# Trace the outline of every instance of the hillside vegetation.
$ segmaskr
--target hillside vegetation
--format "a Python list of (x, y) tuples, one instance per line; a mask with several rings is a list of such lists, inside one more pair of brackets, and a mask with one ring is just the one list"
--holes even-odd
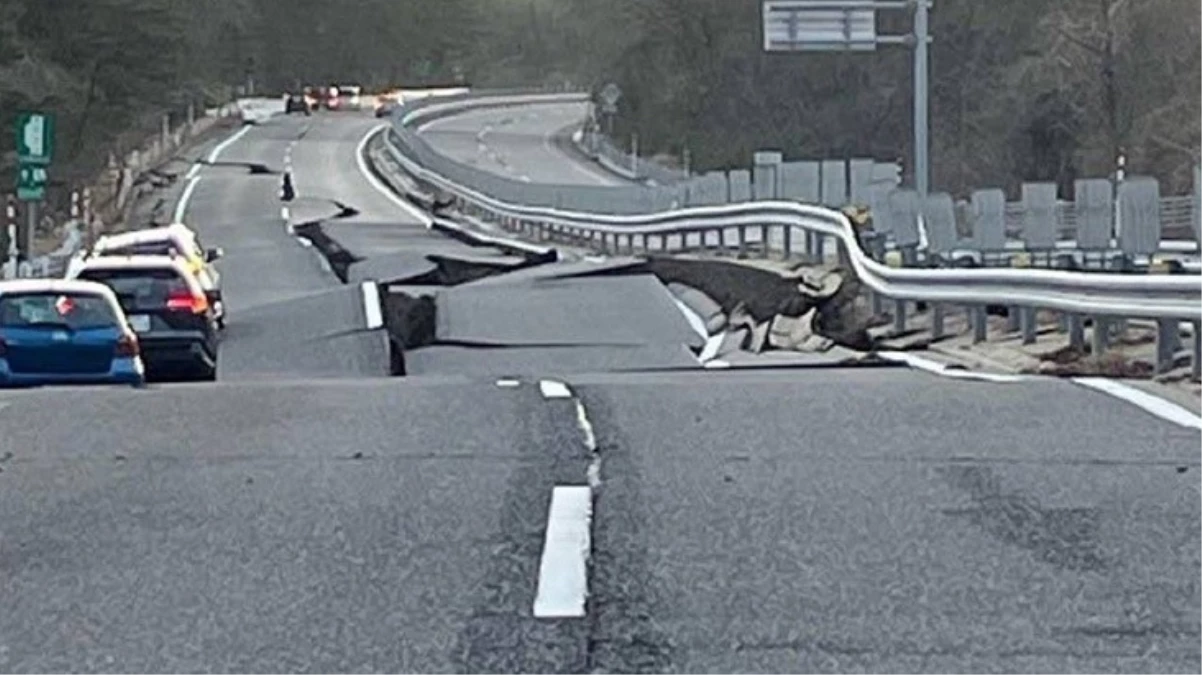
[[(958, 192), (980, 186), (1004, 186), (1014, 191), (1021, 180), (1056, 180), (1067, 187), (1076, 176), (1103, 176), (1113, 170), (1116, 156), (1125, 151), (1129, 171), (1154, 175), (1166, 182), (1166, 191), (1188, 192), (1199, 149), (1202, 13), (1198, 0), (936, 0), (931, 13), (931, 64), (932, 186)], [(687, 145), (698, 168), (746, 165), (755, 149), (776, 148), (793, 157), (873, 156), (880, 159), (911, 156), (912, 55), (904, 47), (884, 47), (871, 54), (763, 54), (758, 0), (533, 0), (492, 3), (507, 8), (502, 19), (491, 23), (485, 64), (508, 67), (495, 73), (501, 80), (562, 71), (595, 86), (614, 80), (625, 92), (616, 126), (619, 139), (637, 131), (641, 147), (678, 156)], [(879, 14), (878, 30), (895, 34), (909, 31), (909, 16), (895, 12)]]
[[(12, 120), (18, 109), (51, 109), (59, 115), (57, 178), (67, 180), (95, 168), (123, 139), (151, 132), (164, 112), (181, 116), (189, 103), (215, 105), (252, 80), (257, 90), (275, 94), (302, 84), (353, 81), (371, 85), (445, 83), (461, 77), (476, 85), (499, 86), (568, 81), (595, 89), (612, 80), (625, 91), (614, 130), (620, 140), (636, 132), (644, 150), (678, 156), (687, 146), (696, 169), (746, 165), (755, 149), (778, 148), (791, 157), (873, 156), (882, 159), (911, 156), (911, 62), (909, 50), (890, 46), (874, 53), (766, 55), (761, 52), (758, 0), (53, 0), (0, 0), (0, 150), (6, 182), (11, 177)], [(1130, 171), (1158, 176), (1168, 192), (1187, 192), (1200, 143), (1200, 12), (1197, 0), (938, 0), (932, 12), (932, 185), (958, 193), (979, 186), (1014, 186), (1023, 179), (1056, 180), (1067, 186), (1075, 177), (1106, 175), (1124, 151)], [(881, 30), (907, 31), (908, 17), (882, 14)]]

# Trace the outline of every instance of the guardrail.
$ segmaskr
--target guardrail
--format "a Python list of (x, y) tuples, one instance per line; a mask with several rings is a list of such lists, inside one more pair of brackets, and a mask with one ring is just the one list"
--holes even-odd
[[(715, 234), (719, 248), (729, 248), (727, 236), (733, 229), (739, 249), (748, 250), (754, 231), (766, 256), (774, 231), (783, 255), (793, 257), (797, 234), (830, 237), (837, 241), (842, 258), (872, 292), (895, 302), (903, 318), (905, 301), (933, 302), (939, 311), (953, 304), (969, 307), (975, 339), (985, 340), (986, 306), (1005, 305), (1019, 308), (1024, 338), (1034, 335), (1036, 309), (1050, 309), (1064, 313), (1073, 345), (1084, 346), (1084, 318), (1093, 318), (1093, 352), (1098, 355), (1105, 349), (1112, 321), (1133, 318), (1155, 319), (1158, 326), (1158, 369), (1180, 346), (1179, 321), (1193, 323), (1195, 377), (1199, 368), (1199, 335), (1202, 331), (1202, 276), (1157, 274), (1140, 275), (1011, 268), (943, 269), (894, 267), (874, 259), (863, 250), (857, 230), (842, 212), (830, 208), (777, 200), (617, 214), (566, 208), (554, 197), (549, 204), (516, 203), (488, 191), (487, 186), (472, 182), (479, 170), (459, 166), (428, 147), (408, 126), (432, 115), (493, 105), (518, 105), (523, 97), (517, 96), (502, 102), (492, 97), (443, 102), (435, 111), (433, 105), (403, 112), (397, 120), (402, 123), (385, 135), (385, 147), (399, 167), (416, 179), (453, 197), (462, 210), (498, 222), (502, 227), (546, 239), (569, 242), (609, 252), (691, 250), (694, 238), (705, 249)], [(546, 95), (526, 102), (546, 101)]]
[[(1197, 221), (1202, 210), (1197, 195), (1161, 198), (1153, 180), (1138, 178), (1119, 184), (1117, 192), (1107, 178), (1078, 180), (1078, 202), (1058, 200), (1054, 184), (1024, 183), (1022, 201), (1009, 203), (1001, 190), (977, 190), (970, 200), (954, 200), (950, 195), (934, 193), (923, 202), (915, 192), (899, 188), (897, 164), (866, 159), (784, 162), (777, 152), (756, 153), (756, 164), (749, 169), (711, 172), (681, 181), (660, 181), (659, 185), (592, 186), (533, 184), (508, 178), (459, 163), (436, 152), (412, 127), (426, 120), (474, 107), (541, 103), (588, 102), (587, 94), (547, 94), (523, 99), (523, 91), (504, 92), (472, 92), (408, 105), (395, 118), (393, 143), (428, 168), (511, 203), (599, 213), (632, 214), (768, 199), (784, 199), (839, 208), (851, 203), (870, 207), (874, 231), (889, 248), (908, 251), (907, 260), (920, 259), (928, 254), (966, 256), (995, 263), (1023, 250), (1037, 253), (1036, 259), (1052, 262), (1069, 256), (1080, 266), (1123, 268), (1145, 265), (1153, 254), (1196, 255), (1200, 252)], [(823, 256), (823, 238), (813, 237), (807, 241), (807, 251), (816, 257)], [(1162, 240), (1164, 233), (1179, 237), (1192, 232), (1192, 239)], [(1128, 205), (1121, 209), (1114, 208), (1118, 196)], [(1056, 256), (1037, 255), (1056, 251)]]

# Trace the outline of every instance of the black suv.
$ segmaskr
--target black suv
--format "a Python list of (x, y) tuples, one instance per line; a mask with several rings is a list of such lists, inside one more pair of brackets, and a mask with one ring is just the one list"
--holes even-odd
[(285, 110), (286, 115), (296, 112), (302, 112), (306, 115), (311, 115), (311, 109), (304, 95), (300, 94), (290, 94), (286, 97)]
[(191, 274), (184, 259), (174, 256), (124, 256), (108, 256), (89, 259), (74, 271), (75, 278), (103, 283), (113, 290), (126, 314), (131, 328), (137, 333), (148, 379), (175, 379), (209, 381), (217, 379), (219, 332), (214, 310), (198, 280)]

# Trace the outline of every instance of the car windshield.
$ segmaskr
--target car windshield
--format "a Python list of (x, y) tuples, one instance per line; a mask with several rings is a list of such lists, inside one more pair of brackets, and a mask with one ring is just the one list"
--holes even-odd
[(62, 293), (47, 292), (0, 296), (0, 327), (13, 328), (58, 327), (76, 330), (114, 326), (118, 324), (118, 318), (108, 300), (98, 295), (83, 293)]
[(105, 284), (113, 290), (124, 305), (128, 306), (132, 304), (140, 307), (161, 304), (170, 293), (188, 290), (188, 285), (175, 270), (168, 268), (154, 268), (152, 269), (98, 269), (86, 270), (81, 274), (80, 278)]

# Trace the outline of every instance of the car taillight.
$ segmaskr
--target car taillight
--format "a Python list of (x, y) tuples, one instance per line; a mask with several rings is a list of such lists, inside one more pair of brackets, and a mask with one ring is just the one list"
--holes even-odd
[(184, 311), (196, 314), (204, 313), (208, 309), (209, 305), (207, 298), (203, 295), (194, 295), (187, 291), (178, 291), (170, 294), (167, 299), (167, 309), (173, 311)]
[(117, 343), (115, 352), (117, 357), (137, 357), (140, 353), (140, 346), (136, 337), (129, 333), (124, 333)]

